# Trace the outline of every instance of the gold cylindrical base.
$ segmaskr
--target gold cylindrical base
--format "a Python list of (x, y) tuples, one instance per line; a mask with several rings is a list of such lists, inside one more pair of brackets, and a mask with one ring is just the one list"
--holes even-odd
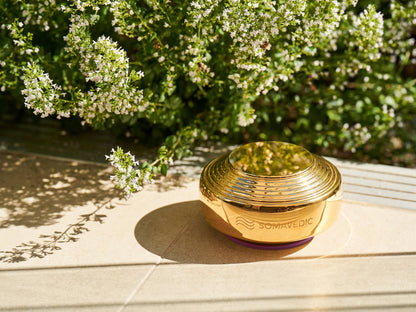
[(315, 236), (329, 228), (336, 220), (340, 209), (342, 194), (340, 189), (335, 195), (324, 201), (300, 207), (296, 207), (284, 212), (263, 212), (246, 209), (211, 196), (207, 196), (202, 190), (200, 194), (202, 212), (207, 222), (213, 227), (219, 231), (229, 236), (242, 240), (264, 244), (274, 244), (287, 243), (301, 240)]

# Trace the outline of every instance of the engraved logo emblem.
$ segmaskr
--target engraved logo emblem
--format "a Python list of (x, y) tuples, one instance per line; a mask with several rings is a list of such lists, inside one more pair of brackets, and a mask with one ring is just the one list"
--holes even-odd
[(251, 220), (247, 218), (241, 217), (243, 216), (238, 216), (235, 220), (237, 226), (243, 227), (249, 230), (253, 230), (257, 227), (259, 229), (275, 230), (286, 229), (294, 229), (313, 225), (313, 219), (312, 217), (304, 219), (301, 219), (285, 223), (268, 223)]
[(236, 225), (239, 226), (245, 227), (246, 229), (253, 230), (255, 227), (255, 222), (247, 219), (243, 217), (239, 216), (236, 219)]

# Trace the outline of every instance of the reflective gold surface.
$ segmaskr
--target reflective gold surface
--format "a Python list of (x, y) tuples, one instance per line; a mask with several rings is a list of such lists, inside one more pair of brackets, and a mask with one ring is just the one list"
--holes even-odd
[(283, 176), (296, 173), (305, 169), (312, 163), (313, 159), (312, 154), (302, 147), (297, 145), (280, 142), (258, 142), (242, 146), (230, 153), (229, 157), (229, 162), (233, 167), (246, 173), (255, 175), (278, 176)]
[(281, 142), (257, 142), (245, 145), (208, 163), (202, 172), (200, 182), (200, 196), (204, 217), (210, 225), (229, 236), (248, 241), (271, 244), (293, 242), (313, 236), (325, 230), (335, 222), (339, 211), (342, 196), (341, 177), (336, 167), (322, 157), (312, 154), (302, 147), (293, 144)]

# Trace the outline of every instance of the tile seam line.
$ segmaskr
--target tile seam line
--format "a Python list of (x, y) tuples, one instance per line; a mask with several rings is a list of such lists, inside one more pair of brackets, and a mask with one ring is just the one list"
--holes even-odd
[[(193, 218), (191, 218), (182, 228), (171, 242), (159, 257), (156, 263), (152, 266), (144, 277), (136, 286), (130, 294), (125, 301), (122, 306), (117, 309), (117, 312), (122, 312), (129, 304), (133, 298), (140, 290), (153, 273), (162, 261), (163, 257), (167, 254), (171, 247), (173, 245), (177, 242), (184, 232), (188, 229), (191, 222)], [(196, 213), (192, 216), (194, 217), (198, 214)]]
[(145, 283), (150, 277), (155, 270), (157, 266), (161, 263), (162, 259), (163, 258), (159, 256), (159, 257), (155, 264), (150, 268), (146, 274), (139, 282), (133, 290), (129, 295), (124, 302), (116, 311), (117, 312), (122, 312), (129, 304), (138, 291), (142, 288)]
[[(382, 182), (387, 182), (393, 184), (399, 184), (403, 185), (416, 186), (416, 183), (403, 182), (399, 181), (394, 181), (386, 179), (376, 178), (368, 177), (357, 175), (348, 174), (340, 172), (342, 177), (350, 178), (354, 178), (358, 179), (375, 181)], [(416, 178), (411, 178), (416, 181)], [(382, 174), (381, 172), (380, 174)]]
[(403, 193), (412, 194), (416, 195), (416, 192), (400, 190), (401, 189), (395, 189), (383, 187), (377, 186), (367, 185), (363, 184), (346, 182), (342, 182), (344, 186), (345, 185), (348, 185), (361, 187), (373, 189), (385, 190), (387, 191)]
[(349, 170), (356, 170), (377, 173), (382, 173), (388, 175), (392, 175), (411, 178), (416, 178), (416, 174), (412, 173), (390, 172), (380, 171), (381, 168), (377, 170), (376, 168), (362, 168), (368, 165), (375, 166), (386, 167), (393, 170), (396, 168), (400, 171), (416, 171), (416, 168), (395, 166), (394, 165), (378, 164), (366, 163), (362, 163), (355, 165), (348, 165), (342, 162), (342, 159), (340, 159), (334, 158), (338, 161), (334, 161), (334, 164), (337, 168)]
[(358, 293), (330, 293), (326, 294), (322, 293), (315, 294), (297, 295), (268, 296), (248, 297), (227, 297), (223, 298), (203, 299), (190, 299), (174, 300), (152, 301), (143, 301), (139, 303), (145, 305), (170, 304), (177, 304), (210, 303), (236, 302), (241, 301), (249, 301), (272, 300), (302, 299), (319, 298), (331, 298), (354, 297), (375, 297), (392, 296), (413, 295), (416, 293), (411, 290), (400, 291), (390, 291), (375, 293), (364, 293), (366, 292)]
[[(416, 176), (415, 175), (410, 173), (408, 174), (396, 172), (396, 173), (377, 170), (375, 168), (373, 169), (362, 168), (362, 166), (365, 166), (366, 164), (354, 166), (349, 166), (341, 163), (336, 165), (339, 169), (354, 170), (376, 173), (380, 173), (382, 174), (396, 176), (412, 178), (416, 178)], [(414, 168), (410, 168), (400, 167), (391, 165), (377, 164), (373, 164), (376, 166), (384, 166), (388, 167), (392, 169), (396, 167), (402, 169), (412, 171), (416, 171), (416, 169)]]
[(58, 156), (52, 155), (26, 151), (19, 151), (6, 149), (4, 150), (0, 150), (0, 152), (6, 152), (12, 154), (20, 154), (30, 156), (45, 158), (51, 160), (56, 160), (66, 162), (76, 162), (82, 164), (91, 165), (95, 165), (98, 167), (106, 168), (110, 168), (110, 166), (104, 162), (98, 162), (80, 159), (78, 159), (67, 157), (69, 158)]
[(357, 192), (348, 190), (344, 190), (344, 194), (356, 194), (370, 197), (379, 199), (380, 198), (388, 199), (392, 200), (405, 202), (416, 203), (416, 200), (409, 199), (405, 199), (393, 197), (378, 195), (370, 194), (361, 192)]
[(182, 228), (171, 242), (163, 252), (161, 256), (162, 259), (165, 259), (165, 257), (168, 253), (171, 248), (180, 238), (189, 227), (191, 223), (198, 213), (199, 212), (195, 212), (192, 217)]

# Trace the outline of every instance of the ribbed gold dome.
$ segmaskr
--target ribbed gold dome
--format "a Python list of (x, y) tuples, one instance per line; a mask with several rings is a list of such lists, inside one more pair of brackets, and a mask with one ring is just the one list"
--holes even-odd
[(245, 144), (232, 152), (211, 161), (203, 170), (200, 181), (201, 191), (226, 202), (232, 203), (243, 208), (266, 212), (273, 212), (286, 211), (325, 200), (335, 194), (341, 186), (341, 176), (336, 167), (322, 157), (313, 154), (300, 146), (283, 142), (268, 141)]
[(217, 158), (206, 165), (202, 172), (200, 180), (200, 195), (202, 212), (207, 222), (221, 232), (238, 241), (252, 242), (258, 244), (282, 244), (303, 242), (328, 229), (336, 220), (340, 209), (342, 197), (341, 177), (336, 167), (322, 157), (313, 154), (302, 147), (293, 144), (281, 142), (258, 142), (244, 145), (231, 152)]

